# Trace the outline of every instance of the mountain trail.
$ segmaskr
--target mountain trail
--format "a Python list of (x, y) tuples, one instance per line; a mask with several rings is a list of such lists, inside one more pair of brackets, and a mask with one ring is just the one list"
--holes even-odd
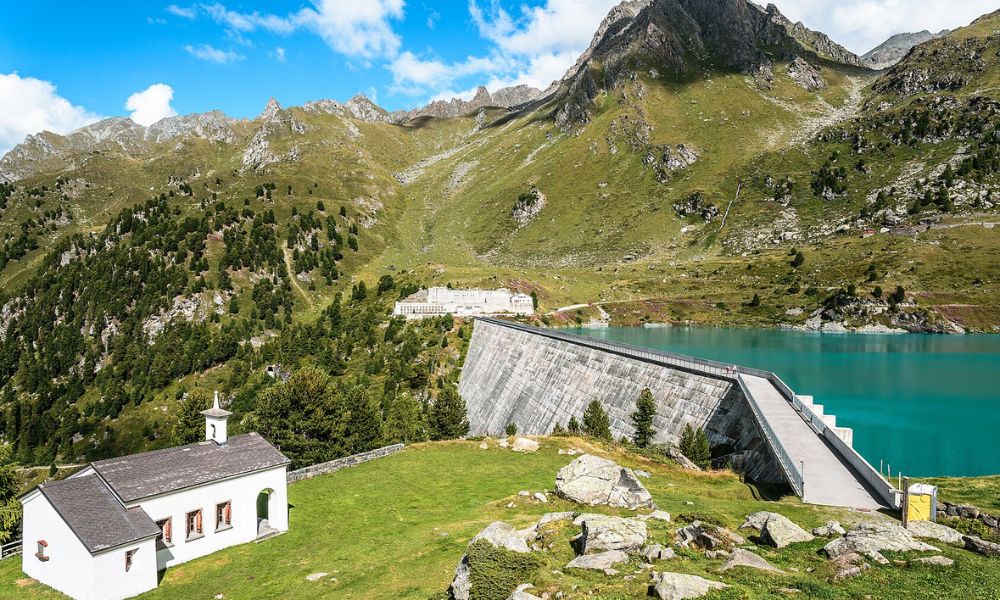
[(283, 246), (283, 254), (287, 272), (291, 283), (293, 285), (309, 306), (310, 309), (314, 308), (314, 304), (311, 298), (301, 286), (294, 272), (292, 265), (292, 258), (287, 246)]
[(854, 117), (860, 111), (863, 100), (862, 90), (866, 86), (863, 78), (849, 75), (848, 99), (839, 107), (835, 107), (824, 102), (828, 109), (820, 115), (806, 117), (791, 140), (791, 145), (803, 145), (812, 139), (817, 133), (826, 128)]

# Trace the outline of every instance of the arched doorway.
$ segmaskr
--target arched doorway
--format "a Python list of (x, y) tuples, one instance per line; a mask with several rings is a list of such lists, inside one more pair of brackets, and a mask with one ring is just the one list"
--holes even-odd
[(270, 506), (274, 493), (273, 489), (268, 488), (263, 490), (258, 494), (256, 502), (257, 528), (257, 538), (264, 538), (279, 532), (271, 527), (269, 522)]

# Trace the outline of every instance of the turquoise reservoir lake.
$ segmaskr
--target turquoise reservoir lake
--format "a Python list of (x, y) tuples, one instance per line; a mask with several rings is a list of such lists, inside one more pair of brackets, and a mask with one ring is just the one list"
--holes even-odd
[(915, 335), (820, 334), (794, 331), (693, 328), (610, 328), (572, 330), (582, 335), (773, 371), (799, 394), (814, 396), (816, 403), (824, 405), (826, 413), (836, 415), (839, 426), (854, 428), (854, 447), (877, 468), (883, 460), (896, 472), (914, 476), (971, 476), (1000, 474), (1000, 336), (982, 335), (949, 336)]

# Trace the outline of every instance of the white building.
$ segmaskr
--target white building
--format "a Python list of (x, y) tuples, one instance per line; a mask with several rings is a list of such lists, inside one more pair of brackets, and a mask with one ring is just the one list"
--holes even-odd
[(448, 314), (456, 316), (483, 316), (508, 314), (513, 315), (530, 315), (534, 313), (534, 306), (531, 296), (521, 293), (513, 293), (508, 289), (488, 290), (472, 289), (460, 290), (437, 287), (420, 291), (396, 303), (394, 310), (395, 315), (404, 316), (408, 319), (417, 319), (441, 316)]
[(25, 574), (77, 600), (114, 600), (128, 598), (157, 587), (159, 570), (230, 547), (288, 530), (286, 471), (289, 459), (255, 432), (228, 438), (227, 420), (231, 413), (220, 408), (217, 394), (213, 408), (203, 412), (206, 418), (206, 441), (172, 448), (95, 462), (65, 480), (43, 484), (19, 498), (23, 505), (23, 543), (22, 568)]

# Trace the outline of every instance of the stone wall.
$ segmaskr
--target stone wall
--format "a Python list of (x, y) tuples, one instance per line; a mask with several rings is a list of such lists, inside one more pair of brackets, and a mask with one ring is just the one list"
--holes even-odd
[(614, 437), (630, 437), (633, 432), (630, 416), (635, 410), (635, 402), (643, 388), (650, 388), (659, 406), (654, 422), (657, 442), (677, 444), (685, 426), (703, 427), (713, 445), (725, 445), (733, 448), (745, 473), (756, 481), (783, 482), (780, 469), (760, 435), (745, 398), (733, 379), (647, 361), (595, 347), (582, 340), (512, 327), (481, 319), (476, 321), (458, 390), (466, 402), (472, 435), (502, 435), (508, 423), (516, 423), (519, 433), (544, 436), (558, 425), (565, 427), (572, 416), (581, 421), (586, 406), (595, 398), (602, 402), (610, 418)]
[(404, 450), (404, 444), (396, 444), (367, 452), (349, 456), (295, 470), (287, 473), (287, 482), (290, 483), (337, 471), (396, 453)]
[(950, 517), (957, 517), (979, 521), (992, 530), (994, 534), (1000, 536), (1000, 516), (988, 514), (981, 511), (976, 507), (968, 505), (959, 505), (951, 503), (939, 501), (937, 507), (937, 518)]

